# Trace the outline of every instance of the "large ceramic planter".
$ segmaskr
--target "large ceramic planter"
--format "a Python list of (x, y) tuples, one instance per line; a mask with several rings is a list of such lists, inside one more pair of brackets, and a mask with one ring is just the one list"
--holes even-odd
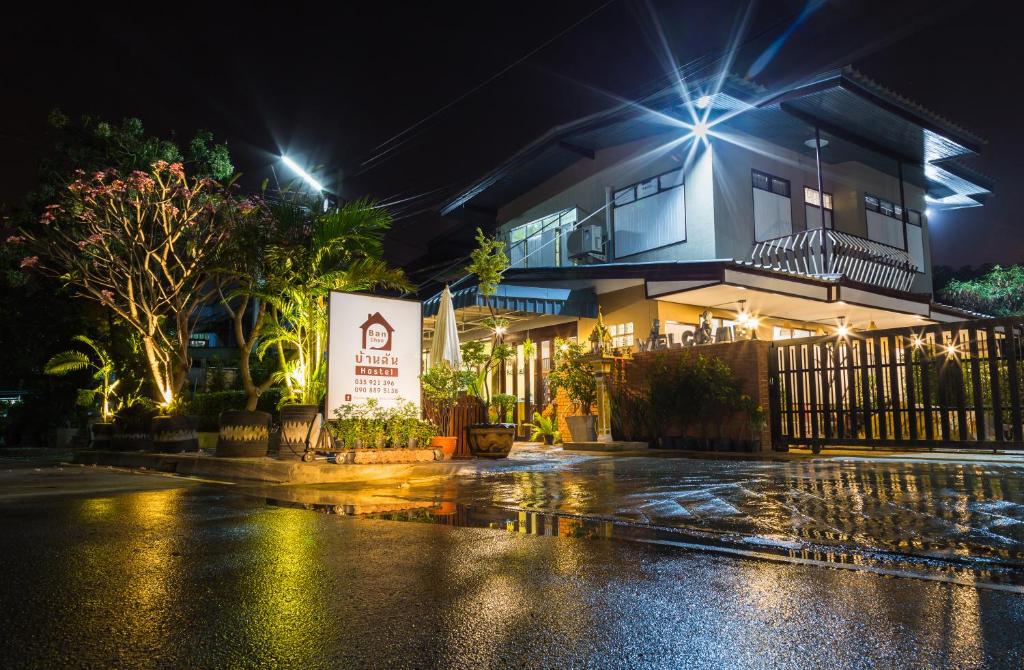
[(118, 429), (116, 428), (111, 440), (111, 449), (117, 451), (152, 451), (153, 447), (152, 435), (147, 431), (132, 429)]
[(90, 425), (90, 436), (91, 434), (90, 446), (92, 449), (103, 450), (109, 450), (111, 447), (111, 442), (114, 431), (114, 427), (113, 423), (97, 422)]
[(507, 456), (512, 447), (515, 435), (515, 424), (472, 424), (467, 427), (467, 440), (471, 454), (476, 457), (487, 458), (503, 458)]
[(597, 440), (596, 431), (596, 417), (593, 415), (579, 415), (577, 416), (566, 416), (565, 418), (570, 434), (571, 442), (593, 442)]
[(153, 438), (154, 451), (162, 453), (177, 453), (189, 451), (198, 451), (199, 447), (197, 434), (195, 429), (197, 424), (194, 417), (180, 416), (158, 416), (153, 419), (151, 426), (151, 431)]
[(221, 413), (219, 420), (219, 432), (215, 455), (223, 457), (262, 457), (267, 455), (269, 434), (271, 423), (271, 415), (260, 411), (228, 410)]
[(281, 430), (277, 458), (285, 460), (292, 460), (301, 459), (306, 452), (307, 436), (309, 444), (315, 446), (319, 441), (322, 419), (318, 405), (286, 405), (281, 408), (280, 413)]
[(430, 446), (432, 448), (439, 449), (443, 452), (444, 460), (450, 460), (453, 456), (457, 447), (458, 437), (437, 436), (431, 437)]

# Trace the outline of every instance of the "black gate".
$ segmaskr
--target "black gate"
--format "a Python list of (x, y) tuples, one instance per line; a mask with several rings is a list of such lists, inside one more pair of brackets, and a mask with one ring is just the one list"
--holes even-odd
[(810, 338), (774, 343), (769, 353), (771, 426), (775, 449), (801, 444), (816, 449), (829, 445), (1003, 449), (1024, 449), (1022, 402), (1024, 395), (1024, 318), (980, 320)]

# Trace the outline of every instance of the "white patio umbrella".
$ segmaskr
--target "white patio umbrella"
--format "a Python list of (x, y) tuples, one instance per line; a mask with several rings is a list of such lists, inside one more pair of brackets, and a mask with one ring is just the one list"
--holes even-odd
[(441, 295), (438, 311), (435, 318), (435, 324), (430, 352), (430, 361), (431, 365), (441, 361), (446, 361), (457, 369), (462, 365), (456, 318), (451, 293), (447, 284)]

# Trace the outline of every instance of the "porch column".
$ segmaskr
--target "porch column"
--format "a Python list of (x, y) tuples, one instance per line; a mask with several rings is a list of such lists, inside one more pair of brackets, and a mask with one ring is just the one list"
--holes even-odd
[(819, 195), (819, 208), (822, 236), (822, 273), (829, 273), (828, 246), (828, 237), (826, 227), (825, 206), (823, 184), (823, 178), (821, 164), (821, 147), (820, 130), (816, 125), (815, 130), (815, 153), (816, 165), (817, 187)]

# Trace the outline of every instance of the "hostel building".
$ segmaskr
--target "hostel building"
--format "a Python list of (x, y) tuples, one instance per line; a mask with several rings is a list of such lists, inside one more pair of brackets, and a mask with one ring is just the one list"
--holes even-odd
[[(673, 87), (639, 104), (622, 105), (550, 130), (444, 205), (442, 215), (484, 218), (506, 242), (511, 265), (494, 304), (510, 322), (506, 341), (517, 344), (517, 359), (498, 379), (502, 390), (519, 396), (524, 417), (547, 400), (544, 382), (555, 336), (587, 338), (600, 311), (619, 350), (695, 346), (703, 322), (715, 343), (740, 339), (781, 340), (846, 330), (855, 332), (965, 319), (972, 316), (933, 301), (929, 214), (938, 210), (983, 205), (993, 185), (961, 162), (980, 152), (983, 142), (969, 132), (848, 68), (821, 74), (786, 90), (770, 91), (739, 78), (693, 83), (686, 92)], [(452, 286), (461, 339), (486, 337), (484, 302), (471, 282)], [(423, 305), (427, 337), (439, 302), (437, 295)], [(537, 345), (534, 360), (525, 360), (522, 342), (528, 337)]]

